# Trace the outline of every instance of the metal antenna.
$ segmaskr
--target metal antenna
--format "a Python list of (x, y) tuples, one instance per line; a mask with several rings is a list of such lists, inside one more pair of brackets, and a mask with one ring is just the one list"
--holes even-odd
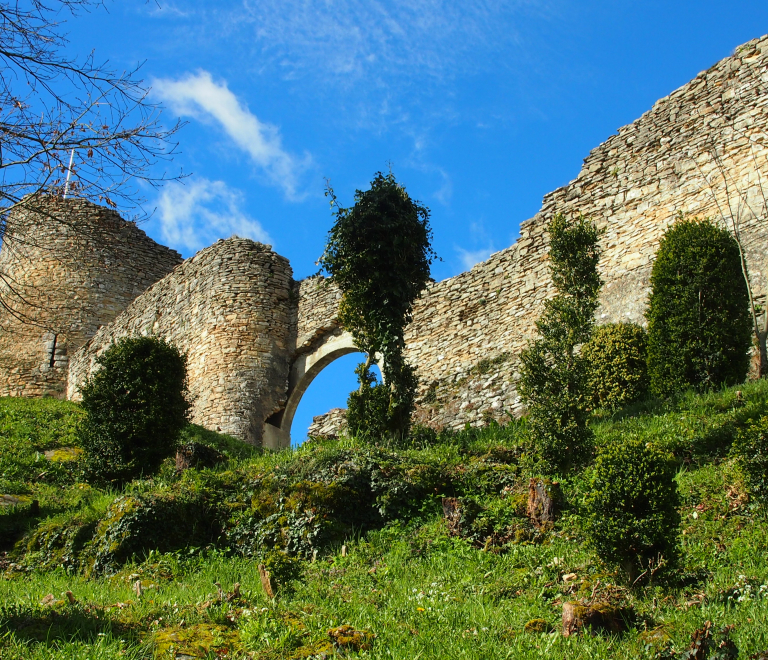
[(68, 190), (70, 179), (75, 149), (73, 148), (71, 151), (67, 173), (63, 196), (63, 200), (67, 198)]

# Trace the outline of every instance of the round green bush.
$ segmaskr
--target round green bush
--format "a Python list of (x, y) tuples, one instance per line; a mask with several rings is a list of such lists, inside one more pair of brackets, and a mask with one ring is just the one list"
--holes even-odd
[(704, 389), (739, 383), (746, 377), (749, 363), (748, 351), (751, 344), (751, 330), (748, 306), (748, 294), (742, 271), (738, 245), (730, 233), (707, 220), (680, 220), (667, 230), (658, 250), (651, 277), (652, 290), (646, 315), (648, 322), (648, 367), (651, 391), (660, 396), (668, 396), (691, 387)]
[(641, 326), (631, 323), (612, 323), (596, 327), (592, 337), (583, 347), (582, 354), (586, 359), (588, 366), (588, 384), (594, 406), (615, 409), (638, 400), (646, 394), (648, 387), (646, 333)]
[(664, 454), (638, 440), (609, 444), (598, 453), (591, 476), (588, 493), (584, 500), (584, 530), (600, 558), (608, 564), (621, 567), (631, 580), (649, 560), (655, 561), (661, 554), (669, 563), (675, 559), (678, 544), (680, 517), (677, 510), (678, 498), (674, 466)]
[(86, 414), (85, 419), (79, 430), (80, 443), (86, 454), (85, 465), (90, 478), (103, 481), (122, 482), (143, 474), (152, 474), (163, 460), (174, 452), (179, 434), (187, 423), (189, 404), (186, 399), (187, 389), (186, 358), (178, 349), (161, 339), (153, 337), (122, 338), (96, 360), (100, 368), (81, 388), (82, 406)]
[(749, 493), (752, 498), (763, 505), (768, 504), (768, 414), (757, 420), (751, 420), (745, 428), (739, 430), (732, 446), (731, 452), (741, 466)]

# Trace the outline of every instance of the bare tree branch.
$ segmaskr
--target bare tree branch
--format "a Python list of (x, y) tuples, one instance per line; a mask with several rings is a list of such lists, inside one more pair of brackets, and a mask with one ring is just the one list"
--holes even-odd
[[(146, 217), (142, 207), (144, 190), (183, 175), (169, 177), (155, 166), (172, 158), (177, 147), (174, 137), (182, 124), (177, 121), (167, 128), (161, 121), (161, 107), (148, 99), (149, 90), (139, 76), (141, 65), (123, 72), (113, 70), (107, 61), (98, 63), (93, 52), (80, 59), (65, 54), (68, 42), (64, 27), (67, 20), (101, 5), (101, 0), (0, 0), (0, 240), (7, 251), (13, 242), (34, 240), (34, 232), (8, 232), (8, 220), (19, 210), (35, 212), (42, 222), (68, 224), (66, 216), (50, 214), (43, 198), (63, 196), (68, 174), (67, 196), (105, 204), (136, 220)], [(29, 303), (14, 289), (5, 273), (0, 272), (0, 308), (10, 313)], [(23, 253), (23, 244), (15, 247)]]

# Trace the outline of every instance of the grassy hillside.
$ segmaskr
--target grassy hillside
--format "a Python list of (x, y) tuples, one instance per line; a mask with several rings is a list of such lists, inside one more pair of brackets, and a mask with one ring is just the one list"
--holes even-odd
[[(593, 424), (599, 444), (634, 436), (672, 453), (677, 465), (683, 530), (680, 567), (651, 584), (643, 580), (632, 588), (600, 563), (580, 530), (580, 503), (587, 483), (584, 475), (561, 481), (565, 509), (553, 529), (541, 532), (525, 517), (528, 477), (520, 440), (521, 422), (422, 440), (420, 448), (405, 450), (360, 445), (353, 441), (310, 443), (295, 451), (265, 455), (225, 437), (190, 426), (188, 436), (221, 452), (219, 463), (176, 474), (170, 460), (154, 478), (135, 481), (120, 493), (81, 483), (75, 448), (73, 432), (79, 412), (75, 405), (54, 401), (0, 400), (0, 495), (15, 496), (17, 503), (0, 509), (0, 658), (483, 658), (685, 658), (695, 631), (710, 621), (716, 638), (725, 625), (741, 659), (768, 650), (768, 531), (763, 511), (750, 502), (728, 451), (737, 428), (768, 411), (768, 381), (703, 396), (687, 396), (671, 403), (647, 402), (613, 415), (597, 415)], [(625, 633), (564, 637), (559, 633), (563, 603), (579, 599), (610, 603), (632, 613)], [(450, 530), (442, 512), (442, 497), (457, 497), (465, 512), (457, 529)], [(266, 596), (259, 574), (259, 562), (272, 571), (275, 598)], [(727, 645), (711, 658), (735, 657)]]

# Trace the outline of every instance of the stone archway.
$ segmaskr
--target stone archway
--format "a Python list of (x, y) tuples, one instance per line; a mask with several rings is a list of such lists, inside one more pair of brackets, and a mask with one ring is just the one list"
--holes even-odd
[(322, 342), (311, 351), (303, 353), (296, 357), (291, 366), (289, 378), (288, 398), (284, 409), (265, 422), (263, 438), (264, 446), (271, 449), (280, 449), (289, 447), (291, 440), (290, 436), (293, 419), (302, 397), (316, 376), (333, 361), (345, 355), (360, 351), (354, 343), (352, 336), (347, 332), (327, 335)]

